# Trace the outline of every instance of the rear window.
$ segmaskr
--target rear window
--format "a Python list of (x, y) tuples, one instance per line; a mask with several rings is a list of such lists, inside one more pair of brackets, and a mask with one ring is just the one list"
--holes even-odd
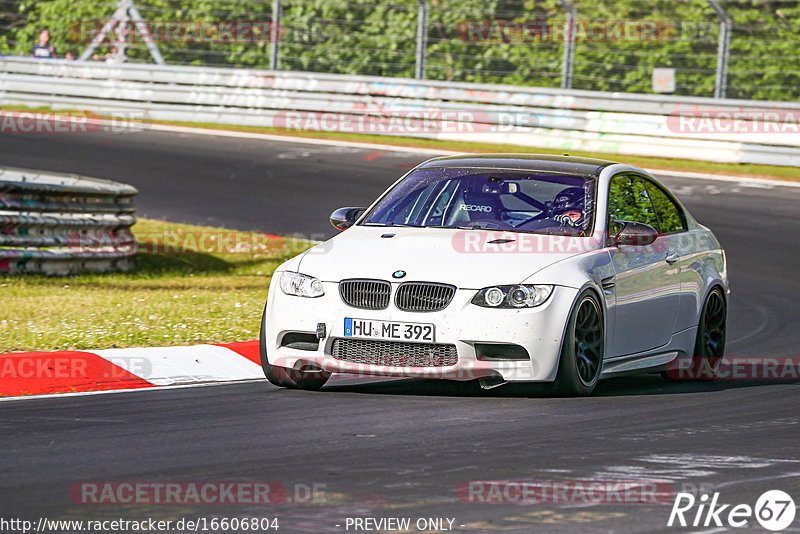
[(673, 200), (662, 189), (652, 182), (648, 180), (644, 180), (645, 186), (658, 218), (661, 234), (668, 234), (684, 231), (687, 229), (684, 216), (681, 210)]

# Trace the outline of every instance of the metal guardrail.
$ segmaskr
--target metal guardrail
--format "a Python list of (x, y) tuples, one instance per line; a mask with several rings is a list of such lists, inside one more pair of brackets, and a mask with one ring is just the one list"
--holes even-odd
[(116, 182), (74, 175), (13, 168), (0, 168), (0, 273), (38, 273), (64, 275), (85, 272), (127, 271), (133, 267), (131, 258), (135, 251), (135, 243), (130, 227), (135, 223), (133, 197), (137, 192), (134, 187)]
[[(0, 104), (89, 109), (103, 113), (128, 113), (142, 119), (219, 123), (258, 126), (287, 126), (287, 112), (334, 114), (343, 123), (354, 123), (364, 117), (410, 117), (414, 114), (454, 112), (471, 127), (425, 131), (372, 130), (368, 133), (494, 143), (618, 154), (672, 157), (735, 163), (758, 163), (800, 166), (800, 132), (787, 131), (780, 122), (785, 117), (800, 119), (800, 103), (768, 102), (507, 86), (280, 71), (144, 65), (111, 65), (103, 63), (31, 60), (27, 58), (0, 58)], [(709, 113), (712, 128), (686, 132), (680, 120), (681, 113)], [(755, 119), (732, 116), (746, 110), (753, 110)], [(326, 129), (306, 120), (299, 128)], [(730, 114), (730, 119), (719, 118), (719, 114)]]

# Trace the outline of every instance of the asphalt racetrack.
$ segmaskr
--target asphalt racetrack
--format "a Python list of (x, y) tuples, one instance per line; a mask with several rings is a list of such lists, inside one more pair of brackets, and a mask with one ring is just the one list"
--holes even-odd
[[(456, 490), (464, 481), (615, 481), (661, 480), (677, 491), (720, 492), (720, 502), (753, 505), (763, 490), (780, 489), (800, 498), (800, 390), (797, 382), (768, 380), (721, 380), (711, 383), (666, 383), (658, 375), (604, 380), (592, 398), (570, 399), (548, 397), (534, 388), (508, 386), (483, 393), (476, 384), (413, 380), (354, 380), (313, 392), (281, 390), (263, 381), (227, 385), (0, 402), (0, 517), (81, 519), (213, 517), (279, 517), (281, 532), (345, 532), (346, 517), (450, 517), (457, 532), (724, 532), (725, 528), (668, 529), (671, 497), (660, 503), (595, 503), (487, 504), (463, 502)], [(146, 132), (102, 137), (94, 135), (3, 136), (0, 146), (1, 165), (73, 172), (124, 181), (141, 189), (136, 201), (141, 216), (281, 234), (296, 233), (319, 239), (334, 234), (326, 218), (335, 207), (364, 205), (409, 168), (429, 156), (368, 149)], [(798, 300), (800, 189), (660, 176), (700, 222), (712, 228), (727, 251), (731, 286), (727, 357), (797, 357), (800, 342)], [(271, 505), (81, 505), (70, 502), (69, 487), (83, 481), (149, 482), (272, 481), (287, 487), (290, 502)], [(305, 503), (302, 493), (315, 484), (325, 496)]]

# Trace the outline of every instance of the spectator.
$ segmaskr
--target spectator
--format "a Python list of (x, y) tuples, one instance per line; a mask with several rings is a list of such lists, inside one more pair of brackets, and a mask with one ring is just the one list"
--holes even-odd
[(55, 47), (49, 44), (50, 36), (49, 30), (45, 29), (40, 32), (38, 44), (33, 45), (32, 50), (32, 57), (45, 59), (48, 58), (57, 58), (57, 51)]
[(120, 63), (124, 62), (128, 59), (121, 54), (117, 46), (112, 44), (110, 51), (101, 56), (98, 54), (93, 54), (91, 58), (94, 61), (104, 61), (108, 63)]
[(75, 51), (69, 50), (71, 51), (66, 52), (65, 57), (66, 60), (68, 60), (72, 61), (77, 59), (77, 55)]
[(113, 45), (111, 47), (111, 51), (105, 55), (105, 62), (110, 63), (121, 63), (125, 62), (127, 58), (123, 55), (117, 46)]

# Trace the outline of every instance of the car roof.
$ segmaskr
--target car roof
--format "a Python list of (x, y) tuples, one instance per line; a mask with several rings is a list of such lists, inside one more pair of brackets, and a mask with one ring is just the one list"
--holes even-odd
[(567, 156), (528, 154), (467, 154), (455, 156), (447, 156), (431, 159), (421, 164), (416, 168), (474, 168), (507, 169), (566, 174), (576, 176), (597, 178), (604, 167), (615, 164), (615, 162), (597, 159)]

